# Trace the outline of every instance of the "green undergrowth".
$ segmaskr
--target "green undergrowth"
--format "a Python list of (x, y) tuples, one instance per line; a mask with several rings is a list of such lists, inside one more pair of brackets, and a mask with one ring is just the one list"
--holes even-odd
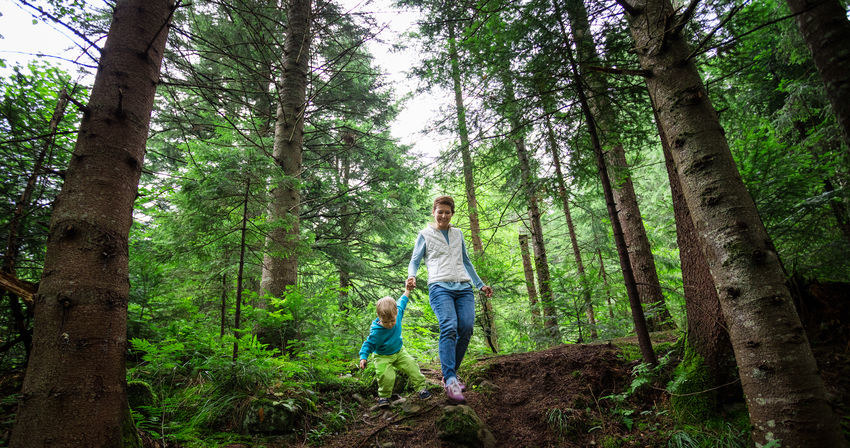
[(324, 436), (343, 430), (351, 421), (358, 403), (352, 397), (356, 392), (366, 396), (373, 378), (365, 374), (353, 374), (353, 362), (339, 357), (322, 358), (313, 353), (298, 355), (284, 355), (259, 343), (253, 337), (243, 337), (239, 342), (240, 351), (237, 360), (232, 359), (233, 339), (212, 337), (207, 340), (165, 340), (155, 344), (141, 339), (132, 339), (133, 355), (140, 361), (128, 370), (128, 382), (138, 389), (140, 383), (148, 385), (153, 395), (152, 402), (139, 402), (132, 411), (137, 427), (163, 445), (179, 445), (185, 447), (206, 447), (238, 442), (256, 446), (287, 444), (295, 440), (320, 441)]
[[(627, 433), (653, 434), (654, 446), (666, 446), (670, 448), (707, 448), (711, 447), (734, 448), (749, 446), (749, 423), (746, 408), (742, 406), (719, 410), (715, 399), (701, 358), (690, 349), (683, 335), (676, 341), (667, 340), (652, 343), (659, 361), (655, 366), (638, 362), (641, 358), (639, 347), (634, 339), (614, 340), (624, 360), (636, 363), (632, 370), (632, 379), (629, 385), (623, 392), (603, 397), (604, 409), (610, 419)], [(603, 437), (601, 446), (610, 447), (629, 446), (629, 434), (621, 434), (617, 437)]]

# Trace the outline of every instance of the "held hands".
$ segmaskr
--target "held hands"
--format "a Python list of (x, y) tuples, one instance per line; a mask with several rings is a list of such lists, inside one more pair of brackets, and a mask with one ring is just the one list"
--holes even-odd
[(412, 291), (416, 286), (416, 278), (414, 277), (410, 277), (406, 280), (405, 287), (407, 291)]
[(482, 287), (481, 290), (485, 295), (488, 298), (492, 297), (493, 293), (493, 291), (491, 287), (486, 285)]
[(360, 369), (365, 369), (367, 364), (367, 360), (365, 359), (361, 359), (359, 365)]

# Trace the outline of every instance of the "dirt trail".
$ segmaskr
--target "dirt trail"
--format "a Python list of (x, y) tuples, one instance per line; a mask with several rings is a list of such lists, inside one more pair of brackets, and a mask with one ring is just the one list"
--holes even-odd
[[(629, 446), (633, 443), (622, 444), (622, 437), (632, 439), (636, 446), (654, 446), (651, 434), (625, 435), (633, 432), (611, 418), (612, 400), (601, 397), (621, 392), (629, 386), (631, 379), (630, 372), (635, 363), (623, 360), (617, 348), (607, 345), (565, 345), (542, 351), (495, 357), (480, 362), (470, 371), (461, 371), (470, 386), (465, 394), (467, 401), (494, 434), (498, 447), (569, 447), (602, 446), (605, 439), (620, 439), (621, 446)], [(406, 414), (396, 408), (385, 414), (364, 409), (360, 423), (347, 433), (328, 441), (324, 446), (337, 448), (378, 447), (439, 447), (450, 446), (440, 441), (435, 423), (448, 403), (443, 392), (437, 390), (432, 398), (417, 412)], [(439, 372), (425, 372), (427, 376), (439, 376)], [(650, 408), (654, 400), (643, 397)]]

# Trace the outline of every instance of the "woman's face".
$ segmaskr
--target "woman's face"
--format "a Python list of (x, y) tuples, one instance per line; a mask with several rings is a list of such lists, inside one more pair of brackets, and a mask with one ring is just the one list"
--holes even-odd
[(438, 229), (443, 230), (448, 230), (453, 213), (450, 206), (445, 204), (437, 204), (436, 208), (433, 210), (433, 214), (436, 225)]

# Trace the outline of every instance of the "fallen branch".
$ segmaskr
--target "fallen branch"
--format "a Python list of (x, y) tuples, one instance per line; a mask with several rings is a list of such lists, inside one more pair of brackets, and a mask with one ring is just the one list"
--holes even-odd
[(27, 281), (21, 280), (10, 274), (0, 271), (0, 286), (3, 289), (20, 297), (27, 303), (31, 305), (33, 304), (33, 296), (37, 290), (37, 284)]

